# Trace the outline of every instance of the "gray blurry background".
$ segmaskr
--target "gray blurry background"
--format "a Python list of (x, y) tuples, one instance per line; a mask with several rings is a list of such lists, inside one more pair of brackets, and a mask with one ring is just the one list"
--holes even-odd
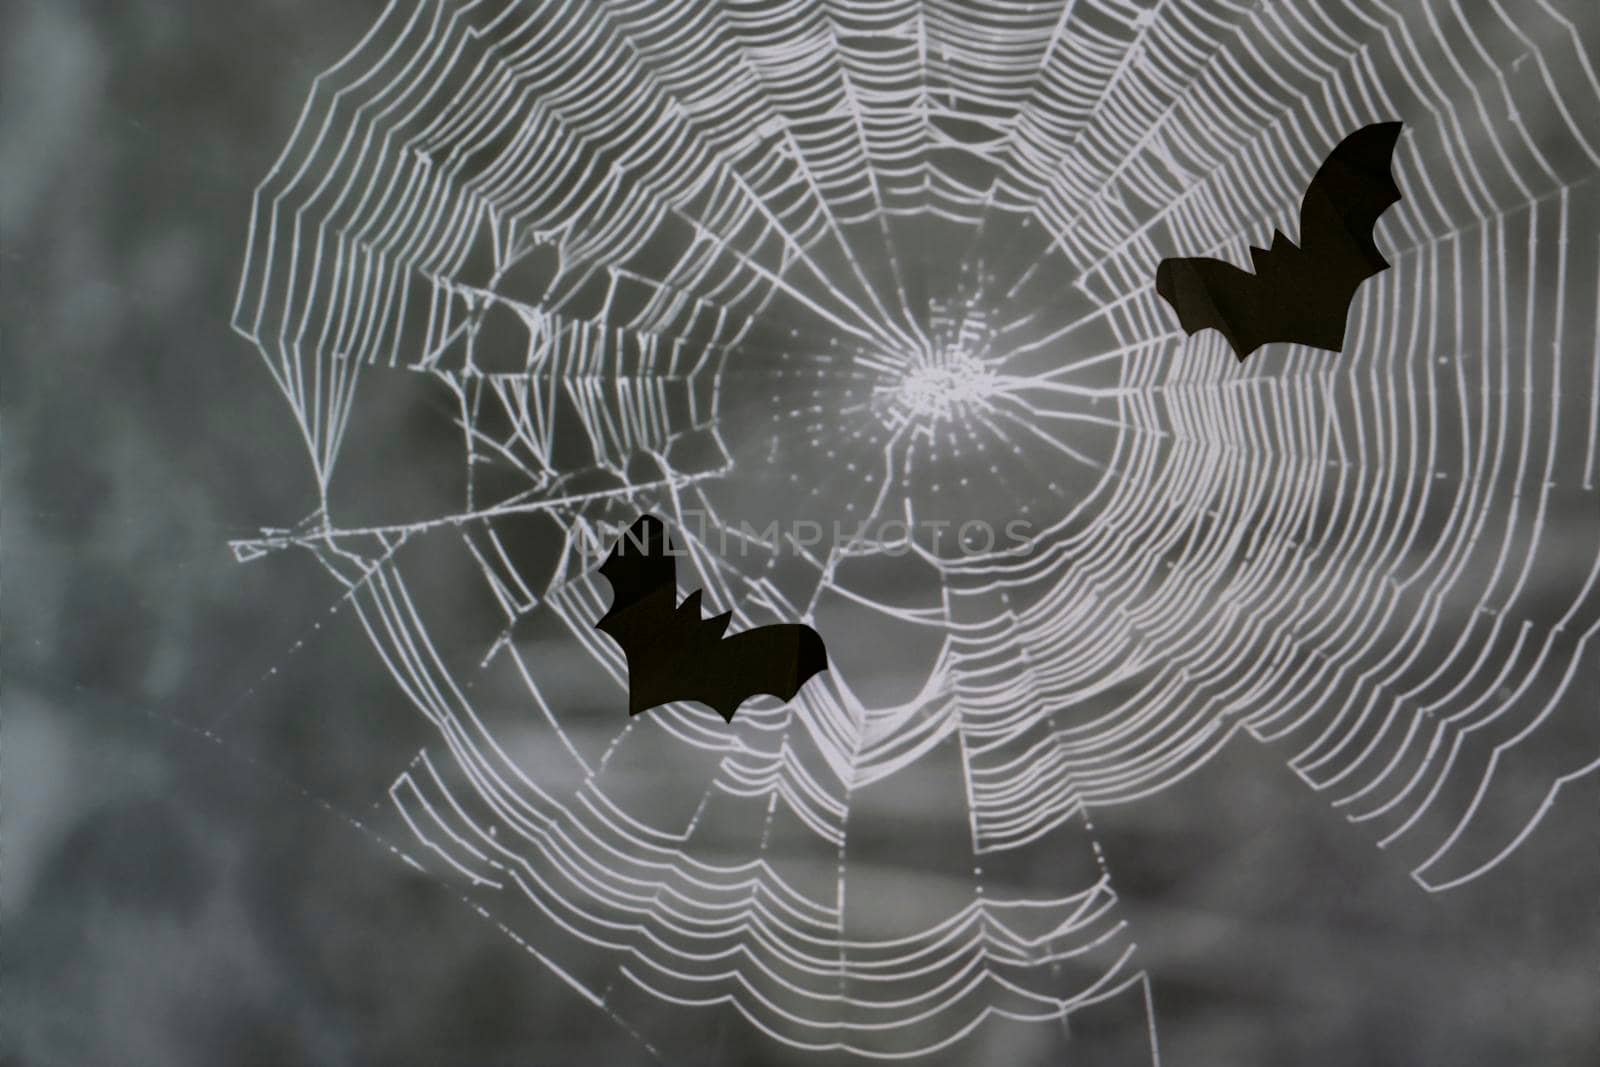
[[(443, 885), (409, 870), (349, 819), (362, 817), (426, 738), (348, 615), (328, 616), (338, 587), (302, 552), (236, 565), (226, 542), (311, 511), (315, 490), (287, 412), (251, 346), (228, 328), (252, 192), (290, 131), (311, 80), (360, 36), (381, 5), (332, 0), (236, 4), (19, 0), (3, 17), (3, 453), (0, 781), (0, 1050), (16, 1064), (541, 1064), (651, 1062), (636, 1040), (569, 992)], [(1491, 876), (1442, 897), (1418, 892), (1406, 869), (1329, 811), (1273, 754), (1238, 744), (1156, 802), (1095, 816), (1153, 987), (1164, 1064), (1578, 1064), (1598, 1061), (1600, 828), (1594, 777), (1569, 790), (1524, 848)]]

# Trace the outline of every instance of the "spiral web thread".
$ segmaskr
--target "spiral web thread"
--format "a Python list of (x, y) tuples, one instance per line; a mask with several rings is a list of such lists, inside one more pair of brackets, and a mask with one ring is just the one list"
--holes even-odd
[[(1211, 3), (396, 3), (349, 55), (318, 80), (282, 156), (257, 191), (234, 323), (261, 351), (303, 434), (324, 501), (307, 521), (234, 546), (241, 560), (287, 545), (307, 547), (344, 583), (383, 661), (440, 739), (397, 777), (391, 796), (421, 843), (416, 862), (531, 908), (515, 927), (581, 994), (622, 1018), (649, 1014), (640, 1004), (727, 1004), (782, 1044), (893, 1059), (949, 1047), (989, 1019), (1051, 1022), (1130, 991), (1141, 997), (1157, 1059), (1147, 985), (1090, 822), (1095, 808), (1151, 797), (1196, 769), (1239, 732), (1280, 749), (1307, 785), (1412, 862), (1419, 887), (1439, 892), (1486, 874), (1530, 833), (1567, 785), (1600, 769), (1580, 681), (1594, 675), (1600, 553), (1559, 533), (1593, 520), (1600, 364), (1600, 240), (1594, 235), (1600, 84), (1589, 55), (1595, 29), (1553, 4)], [(862, 410), (887, 436), (863, 455), (864, 513), (896, 507), (886, 483), (930, 462), (940, 432), (1006, 442), (1029, 471), (1079, 463), (1094, 475), (1081, 500), (1050, 482), (1027, 499), (1049, 522), (1026, 553), (927, 557), (944, 589), (934, 607), (877, 603), (848, 585), (838, 549), (813, 552), (691, 514), (718, 516), (716, 485), (744, 474), (728, 391), (779, 364), (765, 324), (776, 308), (856, 350), (854, 363), (795, 340), (805, 373), (878, 381)], [(679, 578), (744, 626), (806, 616), (832, 591), (942, 640), (908, 700), (871, 706), (834, 670), (787, 705), (749, 704), (729, 729), (703, 709), (675, 705), (614, 728), (563, 716), (540, 650), (559, 640), (623, 682), (619, 653), (591, 627), (608, 600), (587, 552), (645, 508), (674, 517), (691, 551)], [(1246, 246), (1291, 223), (1306, 176), (1347, 131), (1396, 116), (1408, 124), (1393, 167), (1404, 196), (1377, 228), (1391, 267), (1358, 294), (1343, 355), (1279, 345), (1237, 365), (1215, 332), (1185, 339), (1150, 285), (1161, 256), (1211, 254), (1244, 263)], [(901, 937), (847, 930), (853, 799), (949, 748), (957, 754), (971, 867), (966, 903)], [(449, 511), (386, 524), (337, 525), (331, 492), (358, 396), (418, 377), (450, 397), (462, 436), (465, 499)], [(1045, 238), (951, 308), (918, 293), (915, 226), (938, 219), (983, 244), (1019, 224)], [(706, 784), (678, 824), (649, 823), (616, 762), (670, 743), (706, 758)], [(471, 561), (458, 576), (496, 605), (493, 630), (442, 640), (419, 588), (442, 543)], [(1071, 839), (1092, 849), (1055, 890), (1005, 874), (1006, 860)], [(707, 847), (702, 821), (751, 811), (744, 855)], [(1043, 278), (1087, 311), (1005, 308)], [(772, 451), (826, 423), (825, 405), (790, 406)], [(517, 745), (489, 705), (519, 707)], [(1092, 422), (1111, 444), (1099, 458), (1080, 439)], [(782, 848), (821, 850), (812, 867), (790, 865)], [(515, 549), (530, 537), (546, 548), (535, 565)]]

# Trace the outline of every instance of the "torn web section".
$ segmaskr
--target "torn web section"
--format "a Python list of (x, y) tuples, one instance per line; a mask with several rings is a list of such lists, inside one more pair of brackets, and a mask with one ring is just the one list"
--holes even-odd
[[(434, 360), (432, 370), (456, 396), (469, 474), (467, 513), (493, 513), (554, 504), (575, 507), (625, 486), (711, 475), (726, 465), (716, 431), (717, 369), (725, 342), (693, 336), (698, 324), (691, 317), (681, 333), (622, 325), (613, 300), (587, 319), (519, 304), (501, 312), (500, 335), (486, 344), (486, 325), (470, 333), (465, 365), (451, 366), (447, 349)], [(493, 308), (504, 308), (509, 298), (492, 297)], [(615, 288), (629, 287), (627, 279), (617, 279)]]

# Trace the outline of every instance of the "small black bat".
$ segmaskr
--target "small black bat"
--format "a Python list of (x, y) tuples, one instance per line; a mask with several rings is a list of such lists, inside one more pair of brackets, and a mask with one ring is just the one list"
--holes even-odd
[(1389, 170), (1402, 123), (1388, 122), (1365, 126), (1346, 137), (1332, 151), (1311, 180), (1301, 204), (1299, 246), (1275, 229), (1269, 249), (1250, 248), (1254, 274), (1211, 258), (1167, 258), (1158, 265), (1156, 291), (1173, 306), (1187, 335), (1212, 327), (1225, 335), (1240, 362), (1263, 344), (1279, 341), (1295, 342), (1336, 352), (1342, 350), (1350, 302), (1364, 280), (1390, 267), (1372, 239), (1377, 219), (1402, 196)]
[(702, 619), (701, 609), (702, 590), (696, 590), (679, 606), (672, 546), (663, 523), (653, 515), (644, 515), (620, 538), (599, 570), (613, 589), (613, 603), (595, 626), (612, 637), (624, 651), (629, 668), (629, 716), (672, 701), (693, 700), (710, 706), (730, 722), (743, 701), (757, 694), (770, 694), (789, 701), (810, 677), (829, 668), (824, 644), (818, 632), (803, 624), (768, 625), (724, 638), (732, 612)]

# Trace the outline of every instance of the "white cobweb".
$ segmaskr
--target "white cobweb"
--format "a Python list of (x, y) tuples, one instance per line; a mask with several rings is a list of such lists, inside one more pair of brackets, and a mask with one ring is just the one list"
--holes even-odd
[[(425, 868), (464, 881), (546, 965), (646, 1037), (680, 1004), (738, 1013), (779, 1044), (889, 1058), (930, 1053), (986, 1025), (1060, 1025), (1080, 1008), (1133, 996), (1158, 1059), (1148, 985), (1091, 822), (1096, 808), (1155, 797), (1228, 743), (1275, 742), (1307, 786), (1411, 862), (1421, 890), (1441, 891), (1486, 874), (1531, 832), (1567, 784), (1600, 768), (1600, 744), (1573, 746), (1596, 667), (1600, 556), (1592, 537), (1597, 443), (1600, 90), (1578, 4), (1192, 3), (395, 2), (345, 60), (318, 79), (285, 151), (257, 191), (234, 323), (260, 350), (305, 439), (323, 500), (306, 521), (235, 546), (241, 559), (284, 545), (309, 547), (346, 587), (382, 663), (438, 734), (391, 789)], [(1215, 331), (1186, 339), (1151, 285), (1162, 256), (1244, 253), (1293, 220), (1305, 179), (1344, 133), (1394, 117), (1407, 123), (1392, 167), (1404, 196), (1377, 226), (1391, 268), (1357, 294), (1344, 354), (1275, 345), (1238, 364)], [(691, 550), (679, 578), (742, 626), (809, 618), (822, 628), (835, 664), (789, 704), (753, 700), (728, 727), (702, 706), (674, 705), (628, 721), (619, 651), (593, 628), (610, 592), (593, 571), (595, 547), (643, 510), (665, 516)], [(427, 448), (363, 431), (362, 414), (409, 398), (454, 431)], [(1026, 523), (1027, 545), (979, 554), (956, 541), (967, 521)], [(937, 855), (906, 853), (917, 824)], [(897, 884), (897, 862), (934, 873)]]

